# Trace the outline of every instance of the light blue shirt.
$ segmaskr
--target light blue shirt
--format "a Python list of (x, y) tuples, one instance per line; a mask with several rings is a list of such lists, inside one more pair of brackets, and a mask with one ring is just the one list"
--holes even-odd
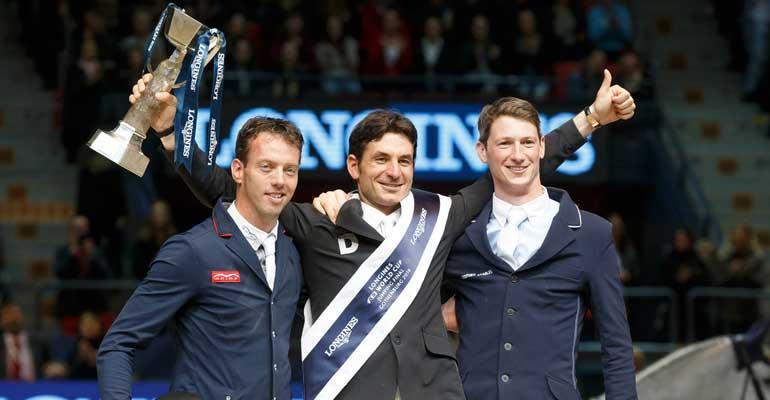
[(519, 240), (515, 250), (511, 249), (515, 263), (512, 265), (506, 260), (513, 270), (517, 270), (529, 260), (540, 248), (559, 209), (559, 203), (549, 198), (547, 191), (543, 186), (543, 194), (529, 202), (519, 206), (513, 205), (493, 195), (492, 215), (487, 225), (487, 234), (491, 248), (496, 255), (500, 256), (497, 252), (497, 239), (500, 232), (503, 227), (512, 208), (518, 208), (528, 217), (519, 226)]

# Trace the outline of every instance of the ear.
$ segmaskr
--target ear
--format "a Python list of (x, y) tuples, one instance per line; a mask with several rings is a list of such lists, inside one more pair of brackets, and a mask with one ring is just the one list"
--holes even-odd
[(231, 163), (231, 173), (234, 181), (238, 184), (242, 184), (243, 180), (243, 176), (245, 167), (241, 160), (234, 158)]
[(486, 150), (486, 145), (482, 144), (481, 142), (477, 142), (476, 145), (476, 151), (479, 158), (482, 162), (486, 164), (488, 161)]
[(357, 181), (360, 175), (359, 166), (359, 161), (355, 155), (349, 154), (346, 161), (347, 165), (347, 169), (349, 174), (354, 181)]
[(541, 135), (539, 139), (540, 143), (540, 148), (539, 155), (540, 159), (544, 159), (545, 153), (545, 136)]

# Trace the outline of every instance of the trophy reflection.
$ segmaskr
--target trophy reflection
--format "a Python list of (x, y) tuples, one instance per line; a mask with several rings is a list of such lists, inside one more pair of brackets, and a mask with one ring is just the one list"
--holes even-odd
[[(191, 17), (175, 6), (168, 6), (171, 13), (171, 19), (164, 30), (165, 36), (174, 46), (175, 50), (169, 58), (161, 62), (153, 73), (153, 77), (140, 97), (130, 108), (117, 127), (110, 131), (97, 130), (87, 144), (90, 148), (129, 171), (138, 176), (143, 176), (150, 159), (142, 153), (141, 148), (143, 142), (150, 127), (152, 118), (157, 112), (161, 104), (155, 97), (156, 93), (168, 90), (174, 86), (179, 75), (188, 51), (195, 51), (189, 46), (195, 46), (194, 40), (200, 32), (208, 30), (206, 26)], [(216, 36), (212, 36), (209, 46), (209, 52), (206, 63), (215, 55), (219, 44)]]

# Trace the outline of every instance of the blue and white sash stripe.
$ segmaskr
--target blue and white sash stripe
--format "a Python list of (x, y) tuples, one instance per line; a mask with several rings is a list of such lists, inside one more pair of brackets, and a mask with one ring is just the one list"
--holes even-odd
[(448, 197), (415, 190), (401, 202), (402, 214), (392, 232), (361, 266), (302, 337), (302, 349), (305, 392), (305, 399), (333, 399), (349, 382), (387, 336), (405, 313), (419, 292), (445, 228), (451, 201)]

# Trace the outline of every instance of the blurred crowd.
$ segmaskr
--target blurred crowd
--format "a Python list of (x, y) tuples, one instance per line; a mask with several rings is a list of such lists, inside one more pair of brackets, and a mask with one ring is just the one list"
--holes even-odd
[(693, 315), (689, 315), (688, 296), (693, 288), (704, 287), (770, 289), (770, 238), (765, 234), (757, 234), (749, 224), (739, 224), (733, 227), (723, 244), (718, 245), (706, 237), (697, 237), (689, 228), (681, 227), (672, 232), (670, 244), (661, 254), (643, 255), (627, 230), (623, 217), (616, 212), (607, 217), (613, 226), (613, 234), (621, 268), (621, 279), (627, 287), (640, 286), (663, 286), (673, 290), (673, 304), (662, 302), (653, 305), (642, 299), (627, 300), (632, 331), (635, 340), (651, 340), (667, 337), (673, 318), (675, 341), (681, 342), (711, 337), (718, 334), (745, 332), (752, 323), (762, 318), (770, 318), (770, 302), (759, 300), (761, 296), (743, 299), (735, 298), (716, 300), (693, 299)]
[(758, 103), (765, 112), (770, 112), (770, 65), (768, 61), (770, 50), (770, 0), (745, 0), (741, 1), (717, 0), (712, 0), (720, 31), (730, 44), (730, 57), (728, 68), (733, 71), (741, 73), (743, 80), (743, 100)]
[[(54, 255), (54, 277), (39, 277), (56, 280), (63, 285), (59, 290), (43, 291), (37, 303), (38, 313), (34, 319), (34, 326), (29, 326), (20, 307), (10, 295), (14, 288), (4, 288), (0, 317), (0, 332), (3, 336), (0, 351), (5, 357), (0, 357), (0, 376), (10, 380), (33, 381), (37, 379), (96, 379), (96, 351), (104, 335), (117, 314), (128, 292), (109, 288), (82, 288), (83, 283), (120, 279), (138, 280), (144, 278), (151, 262), (163, 242), (177, 232), (172, 222), (169, 205), (161, 200), (152, 204), (151, 217), (140, 227), (137, 239), (129, 246), (120, 248), (119, 254), (112, 254), (103, 241), (94, 236), (89, 218), (80, 214), (72, 218), (69, 224), (66, 241), (59, 246)], [(157, 356), (174, 351), (171, 339), (166, 333), (152, 344), (153, 348), (141, 353), (137, 363), (139, 375), (149, 379), (165, 379), (171, 367), (171, 359)], [(69, 282), (77, 284), (71, 287), (66, 286)]]
[[(199, 0), (178, 3), (190, 14), (212, 27), (220, 27), (227, 35), (226, 90), (228, 98), (293, 98), (310, 93), (349, 98), (367, 92), (406, 93), (471, 93), (491, 96), (497, 93), (513, 94), (538, 102), (546, 100), (582, 102), (593, 97), (607, 67), (615, 74), (615, 80), (640, 98), (650, 94), (643, 62), (634, 50), (634, 28), (631, 13), (621, 0), (513, 0), (434, 0), (415, 2), (391, 0), (261, 1), (256, 2)], [(71, 161), (100, 120), (94, 117), (94, 109), (112, 117), (103, 98), (111, 90), (125, 96), (144, 68), (144, 47), (164, 7), (165, 1), (57, 0), (54, 7), (32, 6), (49, 2), (34, 1), (22, 3), (22, 20), (28, 23), (23, 35), (47, 87), (61, 89), (63, 140)], [(171, 51), (168, 41), (160, 40), (151, 63), (155, 65)], [(47, 28), (44, 33), (37, 28), (43, 23)]]

